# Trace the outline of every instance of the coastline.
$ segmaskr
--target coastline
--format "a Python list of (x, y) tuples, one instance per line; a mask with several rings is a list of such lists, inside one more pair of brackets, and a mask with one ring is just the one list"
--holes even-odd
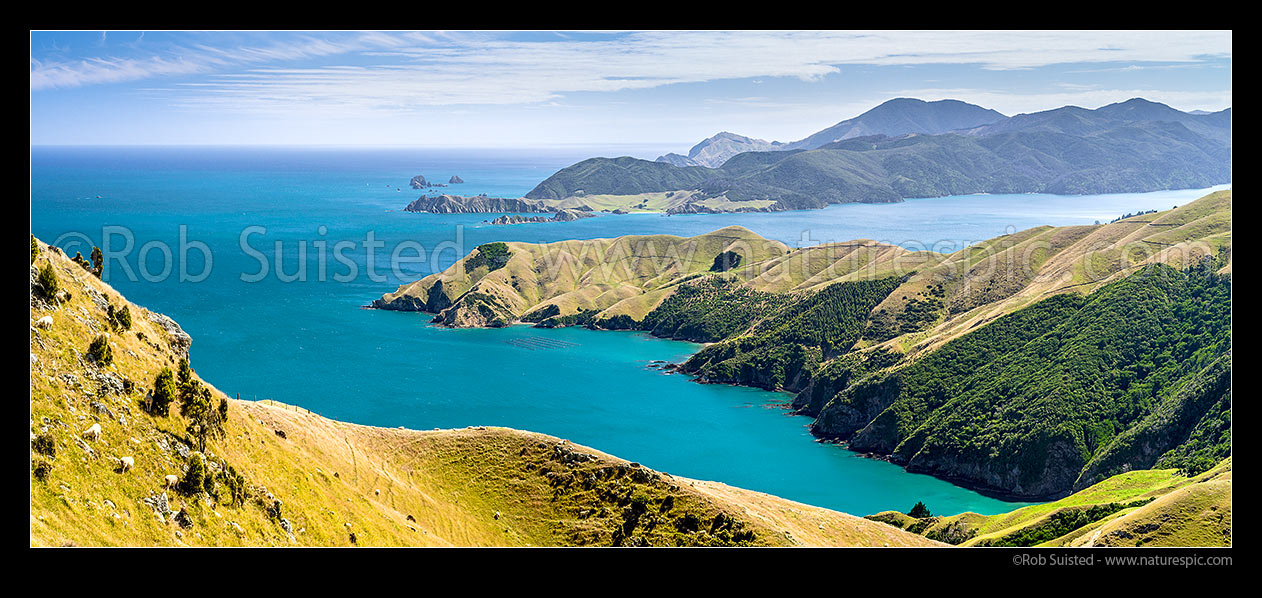
[[(910, 474), (926, 475), (963, 489), (972, 491), (986, 497), (1010, 503), (1031, 504), (1053, 501), (1068, 495), (1072, 492), (1062, 493), (1039, 498), (1012, 494), (1000, 489), (974, 483), (962, 478), (938, 475), (932, 472), (909, 469), (889, 456), (852, 449), (849, 442), (811, 433), (812, 442), (836, 446), (862, 458), (889, 463)], [(792, 407), (792, 398), (798, 392), (790, 390), (771, 390), (753, 385), (719, 381), (710, 381), (679, 370), (686, 358), (679, 362), (663, 362), (654, 367), (650, 364), (647, 368), (655, 370), (662, 374), (686, 376), (689, 382), (704, 385), (718, 385), (782, 393), (789, 396), (786, 402), (769, 405), (776, 409), (784, 411), (786, 416), (811, 418), (812, 416)], [(650, 330), (612, 330), (576, 324), (559, 328), (577, 327), (596, 332), (628, 332), (651, 336), (658, 339), (692, 343), (698, 346), (697, 350), (689, 354), (689, 358), (706, 347), (714, 344), (656, 335)], [(517, 327), (524, 327), (550, 330), (558, 327), (540, 327), (534, 323), (517, 320), (505, 326), (484, 328), (489, 331)], [(427, 326), (456, 330), (463, 329), (426, 321)], [(432, 317), (437, 314), (421, 311), (408, 312)], [(362, 308), (386, 311), (403, 311), (367, 306)]]

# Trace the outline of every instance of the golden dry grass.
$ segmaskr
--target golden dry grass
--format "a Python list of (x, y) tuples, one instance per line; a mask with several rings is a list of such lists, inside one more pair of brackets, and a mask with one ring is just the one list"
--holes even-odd
[[(30, 544), (34, 546), (351, 546), (389, 546), (542, 546), (611, 544), (617, 531), (626, 528), (626, 508), (635, 494), (644, 494), (653, 508), (638, 519), (628, 538), (651, 544), (724, 544), (733, 538), (720, 528), (750, 532), (748, 544), (770, 546), (821, 545), (933, 545), (924, 538), (843, 514), (718, 484), (671, 477), (553, 437), (503, 428), (422, 431), (364, 426), (331, 420), (289, 405), (228, 399), (229, 417), (224, 435), (207, 443), (207, 460), (230, 465), (246, 478), (251, 497), (241, 506), (165, 488), (165, 475), (183, 475), (188, 459), (181, 454), (186, 422), (180, 415), (152, 416), (140, 404), (161, 367), (175, 367), (180, 355), (169, 334), (142, 308), (129, 303), (105, 283), (43, 244), (36, 268), (51, 262), (72, 299), (55, 307), (32, 299), (31, 322), (52, 315), (52, 327), (31, 329), (31, 433), (51, 436), (57, 449), (52, 459), (32, 452), (32, 462), (50, 461), (52, 470), (44, 481), (30, 477)], [(83, 355), (90, 339), (109, 328), (103, 304), (130, 305), (134, 323), (130, 331), (113, 330), (114, 363), (101, 366)], [(185, 529), (144, 501), (166, 493), (173, 511), (185, 509), (193, 525)], [(676, 527), (685, 515), (702, 522), (699, 530), (683, 533)], [(82, 431), (95, 422), (103, 427), (100, 439), (82, 439)], [(115, 460), (131, 456), (135, 467), (121, 473)], [(272, 500), (281, 500), (280, 519), (267, 512)], [(130, 389), (111, 389), (110, 379), (130, 381)], [(572, 462), (557, 456), (579, 454)], [(212, 387), (215, 401), (225, 397)]]

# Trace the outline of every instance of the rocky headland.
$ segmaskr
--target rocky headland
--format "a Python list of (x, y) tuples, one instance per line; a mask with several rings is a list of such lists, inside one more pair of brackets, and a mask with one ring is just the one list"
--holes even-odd
[(519, 214), (508, 214), (498, 217), (488, 222), (491, 224), (498, 225), (530, 223), (559, 222), (568, 222), (586, 218), (591, 218), (596, 216), (588, 212), (571, 209), (560, 209), (552, 217), (536, 216), (526, 216)]
[(410, 203), (403, 211), (447, 214), (456, 213), (494, 213), (498, 212), (521, 213), (548, 212), (553, 211), (540, 202), (528, 200), (508, 198), (494, 198), (483, 195), (467, 197), (443, 194), (436, 196), (430, 196), (424, 195)]

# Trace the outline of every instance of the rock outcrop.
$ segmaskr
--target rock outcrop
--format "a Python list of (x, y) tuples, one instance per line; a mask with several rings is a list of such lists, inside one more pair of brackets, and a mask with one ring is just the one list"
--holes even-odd
[(584, 211), (573, 209), (560, 209), (555, 215), (550, 218), (542, 216), (525, 216), (518, 214), (510, 214), (501, 216), (490, 221), (490, 224), (500, 225), (509, 224), (535, 223), (554, 222), (566, 222), (595, 217), (595, 215)]
[(444, 194), (437, 196), (422, 196), (405, 207), (403, 211), (412, 212), (439, 213), (445, 214), (458, 213), (493, 213), (498, 212), (523, 213), (549, 212), (551, 210), (538, 202), (520, 199), (504, 198), (496, 198), (481, 196), (464, 197)]
[(179, 352), (181, 357), (187, 358), (192, 339), (174, 320), (163, 314), (152, 312), (148, 312), (149, 319), (163, 328), (169, 336), (172, 348)]
[(435, 187), (446, 187), (447, 185), (440, 183), (428, 181), (426, 179), (423, 175), (417, 175), (411, 178), (409, 185), (413, 189), (423, 189)]

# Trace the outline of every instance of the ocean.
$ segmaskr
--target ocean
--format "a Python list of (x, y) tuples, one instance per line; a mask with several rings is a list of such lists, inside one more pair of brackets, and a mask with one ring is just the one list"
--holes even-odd
[[(999, 513), (1019, 506), (814, 440), (806, 430), (809, 420), (782, 409), (790, 395), (746, 388), (698, 384), (648, 366), (653, 360), (680, 361), (700, 346), (636, 333), (516, 327), (494, 330), (451, 330), (430, 326), (428, 315), (361, 309), (382, 294), (447, 266), (479, 244), (495, 240), (539, 242), (657, 233), (691, 236), (735, 224), (794, 246), (864, 238), (947, 252), (977, 241), (1039, 225), (1089, 224), (1144, 210), (1165, 209), (1193, 200), (1210, 189), (1093, 196), (983, 195), (914, 200), (886, 205), (840, 205), (815, 211), (679, 216), (656, 214), (607, 215), (573, 222), (492, 226), (493, 214), (445, 215), (405, 213), (401, 208), (424, 192), (519, 197), (559, 168), (599, 153), (599, 149), (479, 150), (304, 148), (166, 148), (32, 147), (31, 152), (31, 231), (42, 239), (86, 256), (95, 244), (107, 255), (104, 278), (133, 302), (173, 317), (193, 338), (191, 365), (206, 380), (228, 394), (246, 399), (277, 399), (332, 418), (369, 425), (423, 429), (495, 424), (550, 434), (677, 475), (722, 482), (858, 515), (909, 507), (922, 500), (934, 513)], [(422, 192), (407, 187), (417, 173), (441, 183), (456, 174), (467, 182)]]

